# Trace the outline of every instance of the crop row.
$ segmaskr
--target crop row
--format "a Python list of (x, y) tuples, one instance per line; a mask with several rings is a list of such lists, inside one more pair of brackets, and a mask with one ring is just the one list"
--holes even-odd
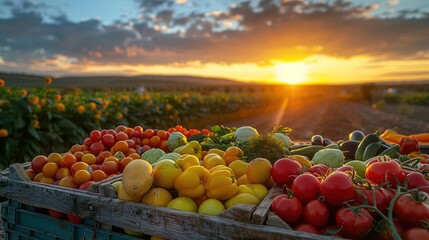
[(12, 163), (30, 161), (34, 155), (55, 152), (64, 152), (77, 142), (82, 142), (89, 132), (95, 129), (106, 129), (113, 128), (118, 125), (135, 126), (141, 126), (145, 128), (163, 129), (180, 124), (185, 124), (189, 122), (219, 114), (235, 112), (244, 106), (258, 107), (273, 99), (268, 93), (235, 93), (213, 92), (204, 94), (197, 92), (158, 92), (142, 93), (130, 91), (89, 91), (81, 89), (58, 89), (50, 88), (51, 79), (47, 77), (45, 87), (28, 89), (16, 87), (8, 88), (6, 82), (0, 78), (0, 170)]
[(409, 104), (420, 105), (429, 106), (429, 93), (425, 92), (415, 92), (411, 93), (402, 93), (386, 94), (384, 98), (384, 100), (388, 103), (392, 103), (396, 104), (403, 103)]

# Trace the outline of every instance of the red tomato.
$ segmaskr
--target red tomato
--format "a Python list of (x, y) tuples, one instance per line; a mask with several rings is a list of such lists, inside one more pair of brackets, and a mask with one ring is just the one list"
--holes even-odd
[[(379, 240), (392, 240), (393, 238), (391, 231), (386, 223), (382, 223), (380, 231), (379, 231), (377, 236)], [(401, 222), (396, 218), (394, 218), (393, 221), (394, 226), (398, 234), (401, 235), (405, 230), (405, 229)]]
[(71, 214), (68, 214), (66, 215), (68, 220), (73, 223), (76, 224), (82, 223), (84, 220), (85, 219), (78, 217), (80, 216), (76, 216)]
[(297, 223), (300, 219), (303, 211), (303, 207), (301, 203), (297, 198), (293, 197), (288, 197), (287, 195), (283, 194), (275, 197), (272, 202), (271, 206), (271, 210), (287, 223), (289, 224), (293, 224)]
[(123, 141), (129, 139), (129, 137), (126, 133), (122, 132), (119, 132), (114, 135), (115, 137), (116, 142), (121, 141)]
[(336, 223), (337, 227), (341, 228), (340, 232), (341, 236), (346, 238), (361, 239), (365, 239), (371, 231), (373, 219), (368, 210), (364, 209), (355, 210), (348, 207), (342, 207), (337, 211), (336, 216)]
[(113, 146), (116, 142), (114, 135), (113, 135), (106, 133), (107, 134), (103, 135), (101, 139), (102, 139), (102, 142), (106, 147), (110, 147), (109, 148)]
[(96, 142), (92, 143), (90, 147), (90, 151), (93, 155), (98, 156), (99, 153), (103, 151), (105, 151), (105, 147), (101, 141)]
[(356, 173), (355, 168), (354, 170), (353, 166), (348, 165), (344, 165), (335, 170), (337, 171), (341, 171), (346, 173), (352, 176), (354, 176)]
[(336, 171), (329, 175), (321, 184), (321, 194), (324, 196), (327, 203), (337, 206), (341, 206), (345, 201), (354, 200), (354, 186), (352, 181), (350, 177), (345, 173), (340, 171)]
[(330, 216), (329, 212), (330, 212), (328, 207), (322, 202), (319, 200), (312, 200), (305, 206), (303, 210), (304, 222), (318, 229), (321, 229), (325, 227), (328, 223)]
[(299, 199), (303, 205), (304, 204), (305, 204), (312, 200), (317, 198), (320, 192), (320, 183), (318, 179), (313, 175), (309, 173), (305, 173), (296, 177), (292, 185), (292, 191), (295, 197)]
[(88, 137), (84, 139), (84, 145), (87, 145), (85, 146), (90, 147), (91, 146), (93, 142), (90, 137)]
[(412, 227), (418, 227), (422, 226), (422, 221), (429, 220), (429, 202), (428, 195), (423, 192), (419, 192), (414, 195), (409, 194), (405, 194), (399, 197), (397, 201), (395, 202), (393, 211), (394, 215), (398, 217), (398, 218), (405, 226)]
[(402, 183), (405, 178), (405, 175), (400, 165), (396, 162), (392, 160), (393, 161), (389, 161), (375, 162), (367, 167), (365, 174), (366, 178), (371, 181), (379, 185), (389, 184), (393, 187), (396, 187), (398, 182)]
[(67, 215), (66, 214), (52, 209), (48, 209), (48, 212), (50, 216), (57, 219), (63, 218)]
[(97, 130), (94, 130), (90, 132), (90, 137), (93, 142), (96, 142), (101, 140), (101, 132)]
[[(389, 206), (391, 198), (390, 194), (388, 190), (383, 188), (378, 188), (380, 189), (357, 189), (355, 193), (355, 201), (357, 205), (361, 205), (365, 203), (373, 207), (375, 202), (377, 209), (386, 214), (387, 214), (387, 209)], [(378, 214), (374, 212), (370, 212), (372, 213), (374, 217), (378, 217)]]
[(273, 179), (275, 183), (279, 186), (284, 186), (285, 184), (289, 187), (290, 187), (295, 177), (299, 175), (300, 174), (302, 170), (302, 166), (297, 161), (286, 158), (282, 158), (282, 159), (277, 160), (273, 165), (271, 173)]
[(309, 172), (317, 177), (324, 177), (329, 175), (329, 174), (332, 170), (331, 168), (325, 165), (321, 164), (317, 164), (310, 167), (311, 168), (307, 171)]
[(297, 226), (293, 229), (296, 231), (299, 231), (311, 233), (316, 234), (320, 234), (319, 230), (312, 226), (308, 224), (301, 224)]
[(322, 235), (324, 235), (336, 237), (341, 237), (340, 233), (340, 229), (337, 226), (333, 225), (329, 225), (327, 226), (320, 231)]
[(412, 228), (407, 230), (402, 234), (402, 238), (405, 240), (410, 240), (425, 239), (429, 239), (429, 232), (427, 229), (421, 228)]
[(416, 188), (429, 194), (429, 181), (427, 181), (424, 175), (419, 172), (412, 172), (406, 175), (405, 181), (407, 184), (408, 189), (414, 189)]

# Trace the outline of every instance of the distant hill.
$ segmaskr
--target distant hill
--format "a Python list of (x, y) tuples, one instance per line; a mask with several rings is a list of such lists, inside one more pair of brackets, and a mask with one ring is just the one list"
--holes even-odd
[[(140, 75), (138, 76), (68, 76), (56, 78), (55, 77), (51, 87), (66, 88), (71, 88), (75, 87), (84, 88), (135, 88), (143, 85), (147, 88), (168, 88), (187, 87), (220, 86), (240, 86), (247, 85), (247, 83), (228, 79), (190, 76), (151, 75)], [(16, 86), (23, 87), (39, 87), (44, 85), (44, 76), (7, 73), (0, 73), (0, 78), (6, 80), (7, 86), (12, 87)]]

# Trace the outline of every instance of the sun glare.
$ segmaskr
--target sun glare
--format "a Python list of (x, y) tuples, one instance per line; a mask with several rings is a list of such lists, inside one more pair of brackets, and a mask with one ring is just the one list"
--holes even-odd
[(277, 79), (278, 81), (290, 84), (298, 84), (307, 81), (308, 68), (306, 64), (304, 63), (280, 63), (275, 65), (275, 67)]

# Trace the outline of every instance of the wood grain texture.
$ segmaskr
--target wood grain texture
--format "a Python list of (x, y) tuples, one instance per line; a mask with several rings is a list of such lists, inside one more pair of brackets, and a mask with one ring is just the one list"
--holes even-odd
[(232, 207), (228, 209), (227, 209), (219, 215), (217, 216), (221, 217), (246, 223), (250, 223), (251, 219), (252, 213), (256, 208), (256, 206), (255, 205), (245, 204), (237, 204)]
[(26, 182), (32, 181), (28, 175), (25, 171), (24, 167), (20, 164), (16, 163), (9, 166), (9, 177), (12, 179), (20, 180)]
[(53, 209), (59, 211), (77, 215), (85, 218), (89, 217), (103, 224), (108, 224), (152, 235), (160, 236), (170, 239), (333, 239), (329, 237), (290, 230), (277, 227), (252, 224), (245, 223), (224, 218), (180, 211), (173, 209), (152, 206), (140, 203), (127, 202), (117, 199), (106, 197), (100, 194), (32, 182), (27, 182), (1, 177), (0, 182), (3, 186), (0, 190), (0, 195), (26, 204), (38, 207)]
[(272, 226), (277, 227), (288, 229), (293, 229), (287, 223), (282, 220), (279, 216), (272, 212), (270, 212), (267, 217), (266, 225), (268, 226)]
[(273, 186), (268, 193), (258, 206), (254, 212), (253, 212), (251, 220), (251, 223), (256, 224), (264, 224), (265, 221), (270, 210), (271, 204), (273, 199), (277, 196), (282, 193), (282, 188), (281, 188), (277, 186)]

